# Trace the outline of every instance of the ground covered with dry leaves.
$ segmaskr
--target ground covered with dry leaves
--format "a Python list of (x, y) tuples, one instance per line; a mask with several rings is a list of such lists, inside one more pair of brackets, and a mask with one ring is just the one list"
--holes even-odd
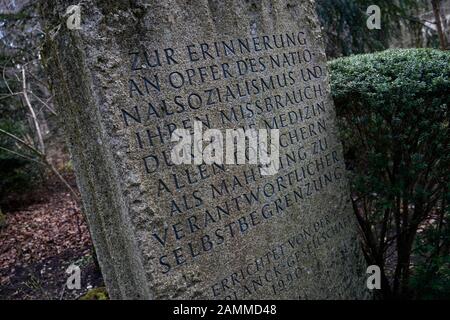
[[(52, 178), (42, 186), (37, 188), (28, 194), (12, 195), (7, 207), (1, 208), (6, 216), (6, 225), (0, 228), (0, 299), (76, 299), (85, 294), (89, 289), (102, 286), (102, 278), (94, 259), (92, 246), (88, 230), (79, 206), (74, 198), (58, 180)], [(81, 290), (70, 290), (65, 286), (69, 275), (65, 272), (72, 263), (81, 268)], [(67, 179), (76, 189), (74, 178), (71, 174)]]

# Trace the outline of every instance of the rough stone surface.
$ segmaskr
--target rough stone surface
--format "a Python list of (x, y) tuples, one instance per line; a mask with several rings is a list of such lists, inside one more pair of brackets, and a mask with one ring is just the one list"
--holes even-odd
[[(321, 36), (313, 1), (180, 1), (81, 1), (81, 30), (67, 30), (65, 12), (71, 1), (45, 1), (41, 7), (49, 37), (44, 56), (71, 151), (84, 206), (106, 284), (112, 298), (135, 299), (339, 299), (366, 298), (365, 267), (357, 238), (357, 227), (351, 211), (343, 157), (336, 126), (334, 108), (330, 95)], [(203, 128), (226, 129), (240, 128), (280, 129), (281, 169), (274, 176), (261, 176), (257, 165), (173, 165), (170, 161), (170, 133), (175, 127), (192, 129), (195, 119), (203, 122)]]

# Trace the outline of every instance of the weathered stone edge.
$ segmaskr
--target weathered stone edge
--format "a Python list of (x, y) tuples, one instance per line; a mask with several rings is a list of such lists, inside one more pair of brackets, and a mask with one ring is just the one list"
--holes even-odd
[[(58, 12), (57, 7), (49, 1), (41, 4), (41, 15), (46, 20), (42, 22), (48, 31), (43, 53), (45, 68), (50, 77), (50, 81), (60, 119), (65, 132), (76, 174), (78, 187), (81, 191), (84, 209), (106, 286), (112, 299), (151, 299), (151, 294), (148, 287), (142, 262), (134, 240), (132, 227), (129, 221), (128, 212), (120, 185), (116, 167), (106, 133), (102, 124), (100, 112), (96, 103), (97, 99), (90, 71), (87, 66), (83, 40), (76, 30), (68, 30), (61, 15), (65, 12)], [(55, 31), (56, 21), (60, 26), (55, 36), (50, 36), (50, 30)]]

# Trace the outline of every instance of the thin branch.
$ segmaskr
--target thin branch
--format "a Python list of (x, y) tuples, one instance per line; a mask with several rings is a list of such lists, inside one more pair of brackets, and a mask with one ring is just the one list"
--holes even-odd
[(79, 198), (77, 193), (75, 191), (70, 185), (67, 181), (59, 172), (49, 161), (45, 161), (45, 163), (52, 171), (58, 178), (67, 188), (70, 192), (76, 201), (79, 202)]
[[(47, 166), (68, 189), (76, 201), (78, 202), (79, 200), (78, 194), (75, 191), (69, 184), (65, 179), (53, 165), (46, 159), (45, 154), (42, 153), (38, 150), (32, 146), (28, 144), (23, 140), (13, 134), (10, 133), (0, 128), (0, 133), (2, 133), (18, 142), (26, 147), (38, 155), (42, 161), (43, 162), (39, 162), (35, 160), (32, 161), (34, 161)], [(5, 150), (16, 154), (21, 156), (23, 156), (11, 150), (4, 148), (0, 147), (1, 148)], [(28, 159), (31, 160), (33, 159)]]
[(8, 63), (12, 60), (12, 57), (10, 57), (6, 63), (5, 61), (5, 65), (4, 63), (2, 70), (2, 74), (3, 80), (7, 88), (11, 95), (14, 95), (14, 93), (10, 87), (7, 80), (6, 79), (6, 67)]
[(27, 106), (30, 112), (35, 127), (39, 145), (40, 146), (40, 150), (44, 155), (45, 153), (45, 147), (42, 134), (37, 117), (29, 99), (27, 91), (25, 66), (22, 66), (22, 87), (23, 93), (22, 91)]
[(46, 164), (42, 162), (27, 156), (20, 153), (14, 151), (7, 148), (1, 147), (0, 145), (0, 149), (10, 153), (18, 156), (27, 160), (38, 163), (39, 164), (44, 165)]
[(25, 141), (15, 135), (0, 128), (0, 133), (1, 133), (13, 139), (29, 149), (41, 157), (45, 156), (44, 155), (44, 154), (29, 144)]
[(22, 93), (20, 92), (16, 92), (18, 93), (14, 93), (1, 95), (0, 100), (10, 98), (14, 96), (20, 95)]
[[(29, 75), (35, 80), (40, 83), (43, 87), (48, 88), (48, 84), (46, 83), (42, 80), (35, 76), (37, 75), (33, 74), (34, 73), (28, 70), (26, 70)], [(42, 62), (38, 60), (40, 59), (34, 59), (36, 60), (32, 60), (29, 62), (37, 61), (38, 63), (42, 63)]]
[(33, 92), (31, 92), (32, 95), (38, 100), (39, 100), (40, 103), (45, 106), (47, 110), (51, 112), (52, 114), (56, 116), (57, 115), (56, 111), (45, 102)]

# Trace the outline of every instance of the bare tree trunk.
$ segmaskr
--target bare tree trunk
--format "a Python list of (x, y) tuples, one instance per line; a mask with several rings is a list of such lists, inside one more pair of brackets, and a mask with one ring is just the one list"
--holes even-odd
[(444, 32), (442, 23), (441, 16), (440, 0), (431, 0), (434, 15), (436, 20), (437, 30), (439, 36), (440, 44), (442, 50), (446, 50), (447, 45), (446, 41), (446, 37)]

